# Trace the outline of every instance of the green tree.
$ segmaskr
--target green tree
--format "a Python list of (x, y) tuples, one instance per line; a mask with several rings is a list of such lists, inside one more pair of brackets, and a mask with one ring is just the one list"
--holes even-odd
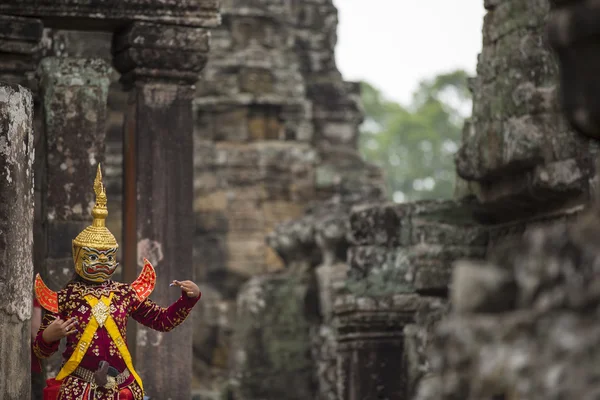
[(385, 98), (381, 91), (366, 82), (362, 82), (362, 99), (365, 112), (365, 121), (361, 128), (360, 150), (365, 159), (380, 166), (384, 171), (389, 189), (395, 201), (411, 201), (423, 199), (452, 198), (455, 178), (453, 156), (460, 144), (462, 128), (472, 99), (467, 84), (468, 74), (462, 70), (458, 70), (436, 76), (432, 79), (422, 81), (413, 96), (411, 104), (404, 106)]

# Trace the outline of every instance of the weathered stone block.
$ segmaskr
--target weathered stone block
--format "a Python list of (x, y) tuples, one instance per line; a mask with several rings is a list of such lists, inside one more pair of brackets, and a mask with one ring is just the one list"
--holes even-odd
[(135, 22), (125, 29), (117, 34), (113, 42), (114, 63), (115, 67), (122, 75), (122, 82), (129, 86), (136, 78), (150, 78), (154, 81), (158, 80), (194, 84), (198, 79), (198, 75), (206, 64), (209, 45), (209, 35), (205, 29), (195, 27), (166, 25), (147, 22)]
[(436, 331), (437, 326), (442, 319), (448, 313), (449, 305), (448, 301), (444, 299), (433, 297), (421, 297), (419, 306), (415, 314), (415, 323), (408, 325), (404, 328), (405, 344), (405, 357), (406, 373), (408, 380), (408, 397), (413, 398), (421, 381), (426, 378), (430, 371), (429, 355), (430, 343), (433, 339)]
[(47, 194), (46, 217), (49, 221), (89, 221), (91, 209), (94, 203), (94, 195), (89, 178), (94, 176), (97, 164), (104, 159), (104, 142), (110, 67), (101, 60), (45, 58), (40, 65), (38, 73), (43, 96), (44, 126), (47, 145)]
[(453, 285), (451, 301), (455, 312), (459, 313), (486, 312), (501, 312), (513, 309), (516, 305), (516, 284), (510, 272), (482, 263), (481, 264), (465, 262), (456, 263), (452, 281)]
[(346, 400), (354, 398), (402, 398), (406, 395), (407, 387), (406, 377), (398, 371), (403, 370), (404, 346), (404, 327), (412, 322), (414, 314), (421, 302), (418, 295), (396, 295), (386, 299), (357, 298), (352, 296), (342, 296), (337, 299), (335, 307), (337, 322), (338, 344), (338, 398)]
[(15, 85), (0, 84), (0, 275), (0, 374), (2, 378), (0, 385), (0, 398), (14, 400), (30, 397), (30, 323), (32, 304), (34, 191), (33, 182), (34, 143), (33, 130), (33, 102), (31, 92), (22, 87)]
[[(5, 15), (0, 15), (0, 50), (6, 53), (12, 53), (24, 55), (32, 55), (39, 50), (41, 37), (43, 32), (43, 25), (41, 21), (37, 19), (20, 17)], [(3, 62), (0, 71), (5, 72), (7, 67)], [(16, 73), (16, 70), (8, 70)], [(18, 72), (26, 72), (22, 70)]]
[(584, 196), (588, 189), (587, 181), (593, 175), (589, 153), (589, 140), (582, 136), (574, 134), (560, 114), (556, 81), (559, 71), (553, 55), (546, 46), (544, 33), (551, 2), (543, 0), (522, 0), (489, 5), (483, 28), (483, 47), (477, 67), (477, 77), (472, 81), (473, 103), (473, 114), (461, 148), (456, 156), (457, 173), (463, 178), (480, 184), (474, 194), (490, 209), (495, 209), (494, 222), (524, 217), (540, 207), (556, 208), (577, 196)]
[(242, 92), (247, 92), (256, 95), (268, 93), (272, 91), (273, 87), (273, 81), (274, 79), (272, 74), (269, 70), (254, 68), (242, 68), (239, 78), (240, 80), (240, 88)]
[(233, 340), (233, 348), (231, 357), (232, 369), (230, 384), (230, 396), (234, 399), (264, 398), (313, 399), (316, 394), (316, 383), (310, 355), (310, 320), (316, 316), (317, 310), (306, 309), (306, 303), (310, 290), (310, 280), (306, 270), (291, 270), (284, 273), (252, 278), (242, 289), (238, 298), (238, 312)]
[(427, 245), (421, 245), (391, 248), (378, 246), (353, 246), (348, 252), (348, 262), (351, 268), (348, 277), (347, 285), (352, 292), (360, 295), (385, 296), (395, 293), (413, 292), (417, 290), (444, 290), (448, 287), (452, 264), (456, 259), (471, 258), (479, 259), (485, 256), (486, 248), (475, 246), (457, 246)]
[(593, 317), (600, 302), (600, 286), (597, 279), (597, 265), (600, 254), (595, 238), (598, 233), (599, 212), (595, 208), (568, 226), (563, 223), (541, 229), (532, 229), (506, 247), (511, 252), (495, 255), (493, 265), (484, 267), (463, 265), (457, 269), (452, 287), (454, 312), (438, 326), (430, 357), (434, 377), (422, 383), (418, 399), (478, 399), (502, 396), (533, 399), (594, 397), (598, 391), (595, 368), (591, 367), (598, 361), (598, 333), (600, 328)]

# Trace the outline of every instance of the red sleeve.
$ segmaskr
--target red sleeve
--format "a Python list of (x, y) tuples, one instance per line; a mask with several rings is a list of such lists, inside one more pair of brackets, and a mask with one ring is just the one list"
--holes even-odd
[(42, 320), (42, 323), (39, 329), (36, 337), (32, 345), (32, 349), (37, 358), (44, 359), (49, 357), (58, 350), (60, 341), (52, 342), (54, 343), (46, 343), (43, 338), (43, 332), (46, 327), (59, 315), (48, 312), (46, 312)]
[(161, 307), (149, 299), (140, 302), (132, 289), (132, 294), (134, 298), (131, 316), (136, 321), (157, 331), (166, 332), (171, 330), (182, 323), (187, 317), (194, 306), (201, 297), (192, 298), (188, 297), (183, 291), (181, 296), (177, 301), (167, 308)]
[(41, 306), (36, 297), (34, 297), (33, 302), (33, 307), (36, 308), (41, 308)]

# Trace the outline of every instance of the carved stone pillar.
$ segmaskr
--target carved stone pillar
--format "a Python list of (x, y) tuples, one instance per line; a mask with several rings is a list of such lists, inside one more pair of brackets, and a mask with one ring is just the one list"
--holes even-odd
[(33, 264), (32, 259), (33, 225), (33, 163), (34, 155), (32, 117), (33, 106), (31, 93), (22, 87), (15, 85), (0, 84), (0, 131), (0, 319), (0, 398), (10, 400), (30, 398), (30, 325), (32, 298), (32, 282)]
[(46, 166), (45, 175), (40, 177), (45, 195), (45, 200), (42, 205), (42, 223), (46, 231), (46, 282), (55, 290), (61, 289), (74, 273), (71, 246), (71, 240), (91, 222), (90, 210), (94, 203), (94, 195), (92, 183), (97, 165), (104, 157), (105, 124), (110, 67), (103, 60), (95, 59), (61, 58), (49, 57), (42, 60), (38, 71), (43, 113), (43, 125), (45, 136)]
[[(0, 15), (0, 81), (22, 85), (32, 90), (34, 105), (34, 144), (36, 151), (34, 166), (35, 175), (39, 177), (45, 163), (44, 147), (42, 141), (43, 131), (41, 127), (41, 111), (38, 99), (37, 82), (35, 78), (35, 73), (42, 50), (43, 24), (39, 19)], [(40, 179), (35, 179), (35, 202), (36, 206), (34, 218), (35, 229), (34, 230), (34, 267), (37, 272), (41, 272), (40, 268), (45, 257), (45, 253), (43, 244), (45, 240), (41, 226), (40, 206), (42, 199)]]
[(338, 320), (337, 377), (339, 400), (363, 399), (404, 399), (407, 389), (406, 375), (401, 373), (403, 366), (404, 338), (403, 331), (405, 326), (411, 322), (420, 302), (419, 296), (415, 294), (396, 295), (386, 299), (359, 298), (351, 295), (339, 297), (336, 302), (335, 311)]
[[(125, 173), (124, 178), (124, 265), (124, 280), (131, 282), (137, 274), (136, 266), (141, 267), (142, 257), (148, 258), (157, 269), (158, 283), (152, 296), (153, 300), (165, 306), (176, 300), (181, 294), (180, 290), (168, 286), (172, 280), (193, 279), (192, 258), (194, 216), (192, 211), (193, 191), (193, 125), (192, 104), (195, 82), (206, 61), (208, 49), (208, 33), (203, 29), (136, 22), (115, 36), (113, 47), (116, 68), (122, 73), (122, 82), (131, 90), (124, 132)], [(192, 358), (192, 325), (189, 321), (167, 334), (138, 326), (135, 352), (138, 370), (145, 383), (145, 390), (149, 396), (164, 399), (181, 399), (190, 397)]]

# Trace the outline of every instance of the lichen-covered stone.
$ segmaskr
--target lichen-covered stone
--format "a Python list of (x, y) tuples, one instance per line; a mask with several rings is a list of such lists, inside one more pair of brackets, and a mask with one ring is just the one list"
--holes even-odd
[(350, 295), (340, 296), (336, 301), (335, 311), (337, 322), (337, 340), (338, 362), (337, 390), (339, 399), (368, 398), (405, 398), (408, 389), (406, 374), (402, 373), (404, 369), (404, 327), (414, 321), (414, 315), (420, 304), (420, 297), (415, 294), (400, 294), (381, 299), (363, 298)]
[(34, 198), (33, 177), (34, 146), (33, 127), (33, 102), (31, 92), (24, 88), (16, 85), (0, 84), (0, 253), (0, 377), (0, 398), (10, 400), (30, 398), (30, 322), (32, 305), (33, 259), (32, 255)]
[(97, 59), (83, 59), (50, 57), (44, 59), (38, 70), (43, 103), (44, 139), (46, 143), (46, 166), (42, 180), (46, 199), (43, 218), (46, 226), (46, 275), (48, 284), (55, 290), (61, 289), (73, 274), (72, 266), (71, 241), (91, 220), (91, 209), (94, 203), (94, 194), (91, 182), (98, 164), (104, 160), (104, 143), (110, 68), (104, 61)]
[[(598, 326), (595, 317), (600, 300), (597, 265), (600, 254), (595, 238), (599, 232), (600, 212), (596, 208), (572, 224), (567, 225), (560, 223), (550, 229), (532, 229), (510, 246), (511, 253), (495, 258), (496, 268), (508, 275), (501, 280), (514, 282), (515, 291), (498, 292), (498, 285), (478, 285), (478, 274), (456, 274), (453, 291), (477, 285), (483, 293), (479, 298), (493, 298), (496, 302), (480, 302), (478, 307), (463, 307), (455, 311), (438, 327), (430, 357), (435, 377), (422, 384), (419, 399), (477, 399), (501, 396), (532, 399), (593, 398), (599, 391), (595, 364), (598, 360)], [(499, 309), (496, 305), (503, 301), (506, 306)], [(454, 297), (464, 295), (458, 292)]]
[(198, 80), (198, 75), (205, 66), (209, 47), (209, 34), (205, 29), (196, 27), (166, 25), (147, 22), (135, 22), (115, 35), (112, 48), (115, 68), (122, 74), (121, 81), (128, 86), (136, 80), (175, 82), (192, 85)]
[[(346, 293), (345, 280), (348, 267), (345, 261), (349, 242), (349, 215), (353, 205), (382, 199), (380, 192), (366, 190), (362, 193), (350, 190), (339, 194), (324, 202), (316, 202), (307, 208), (302, 217), (279, 225), (267, 238), (267, 242), (285, 262), (287, 271), (253, 278), (238, 298), (238, 305), (247, 303), (250, 293), (268, 290), (287, 293), (288, 297), (296, 298), (295, 292), (301, 294), (303, 299), (285, 300), (270, 296), (262, 301), (257, 300), (265, 297), (256, 296), (255, 302), (263, 307), (258, 313), (289, 313), (297, 306), (296, 302), (303, 302), (304, 314), (298, 316), (298, 323), (306, 324), (307, 332), (296, 333), (293, 337), (286, 333), (288, 328), (279, 326), (287, 321), (254, 316), (254, 332), (251, 336), (245, 327), (250, 319), (246, 310), (237, 322), (233, 342), (244, 348), (257, 348), (264, 352), (264, 346), (259, 346), (255, 343), (261, 332), (268, 332), (275, 347), (292, 343), (295, 347), (288, 357), (293, 362), (298, 359), (305, 360), (302, 353), (308, 348), (310, 353), (305, 365), (311, 373), (296, 374), (293, 385), (312, 389), (312, 398), (320, 400), (336, 400), (338, 378), (337, 357), (338, 343), (336, 339), (334, 316), (334, 307), (337, 297)], [(254, 371), (258, 367), (245, 360), (245, 356), (237, 359), (233, 358), (234, 374), (231, 378), (231, 388), (242, 398), (259, 398), (254, 393), (265, 385)], [(289, 381), (290, 369), (297, 366), (289, 366), (284, 370), (276, 369), (269, 360), (261, 364), (261, 372), (285, 383)], [(284, 332), (277, 336), (271, 335), (271, 331)], [(264, 355), (255, 355), (260, 361)], [(284, 305), (291, 310), (281, 310)], [(302, 278), (299, 282), (299, 270)]]
[(416, 291), (445, 291), (448, 286), (452, 263), (457, 259), (468, 258), (480, 259), (485, 256), (488, 237), (487, 230), (477, 224), (462, 204), (451, 201), (427, 201), (405, 204), (380, 204), (355, 207), (350, 219), (351, 232), (354, 245), (349, 249), (348, 260), (350, 271), (346, 286), (354, 293), (364, 296), (386, 296), (395, 293), (410, 293)]
[[(591, 175), (591, 158), (588, 150), (589, 140), (574, 133), (561, 115), (556, 91), (558, 72), (557, 65), (545, 42), (544, 32), (550, 6), (548, 0), (519, 0), (489, 5), (483, 28), (483, 46), (472, 88), (474, 98), (472, 117), (461, 148), (456, 157), (457, 172), (464, 179), (480, 183), (476, 196), (491, 208), (504, 206), (506, 211), (496, 215), (505, 220), (520, 216), (527, 217), (526, 206), (547, 207), (551, 198), (553, 204), (564, 202), (587, 191), (588, 179)], [(511, 213), (509, 205), (513, 205)]]
[(513, 308), (516, 300), (516, 286), (514, 280), (509, 272), (481, 263), (471, 263), (464, 261), (456, 266), (454, 270), (453, 284), (457, 286), (453, 287), (451, 301), (454, 309), (457, 313), (482, 311), (491, 312), (501, 312)]
[(317, 318), (318, 310), (310, 307), (310, 298), (313, 290), (310, 275), (310, 269), (297, 264), (298, 269), (293, 268), (280, 273), (252, 278), (242, 289), (238, 297), (238, 312), (235, 327), (231, 357), (232, 367), (230, 385), (230, 399), (258, 399), (281, 398), (302, 400), (316, 398), (316, 385), (310, 351), (310, 331), (311, 319)]
[(421, 380), (426, 379), (430, 374), (429, 352), (431, 342), (435, 336), (435, 330), (440, 320), (447, 315), (450, 305), (446, 299), (435, 297), (421, 297), (419, 306), (415, 313), (415, 322), (404, 327), (405, 365), (406, 374), (408, 381), (407, 398), (412, 399), (418, 388)]

